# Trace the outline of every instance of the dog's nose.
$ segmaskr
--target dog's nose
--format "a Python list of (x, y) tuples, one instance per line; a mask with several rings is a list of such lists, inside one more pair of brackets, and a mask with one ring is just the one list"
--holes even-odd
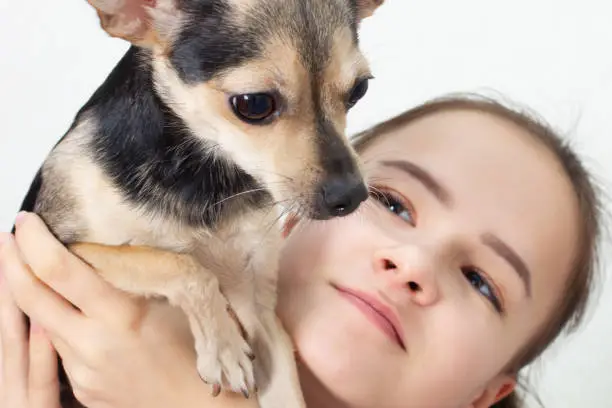
[(346, 177), (334, 177), (327, 180), (321, 185), (317, 202), (316, 218), (321, 220), (344, 216), (353, 213), (368, 197), (368, 190), (362, 179), (354, 176)]

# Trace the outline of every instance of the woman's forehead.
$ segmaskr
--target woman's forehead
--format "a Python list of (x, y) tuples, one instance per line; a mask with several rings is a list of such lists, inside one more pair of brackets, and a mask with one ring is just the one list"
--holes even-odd
[(568, 182), (557, 159), (536, 137), (512, 123), (489, 114), (475, 111), (449, 111), (432, 114), (396, 129), (375, 140), (361, 153), (367, 168), (380, 161), (394, 159), (420, 161), (437, 173), (445, 173), (449, 176), (461, 174), (474, 176), (484, 172), (489, 176), (481, 180), (498, 184), (518, 186), (530, 181), (534, 184), (547, 184), (551, 178), (557, 180), (567, 188)]

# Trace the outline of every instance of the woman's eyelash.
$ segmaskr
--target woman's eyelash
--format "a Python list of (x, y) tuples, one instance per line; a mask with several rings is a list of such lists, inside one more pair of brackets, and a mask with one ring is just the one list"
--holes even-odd
[(503, 315), (505, 313), (498, 290), (488, 277), (476, 267), (468, 266), (466, 267), (462, 267), (461, 270), (467, 280), (476, 290), (490, 302), (498, 313)]
[(388, 208), (390, 212), (401, 218), (406, 222), (413, 226), (414, 226), (416, 222), (414, 210), (411, 204), (397, 193), (378, 188), (372, 188), (369, 194), (382, 205)]
[[(415, 210), (409, 201), (396, 192), (378, 187), (372, 187), (369, 194), (381, 205), (396, 216), (413, 226), (416, 226)], [(479, 269), (473, 266), (467, 266), (460, 269), (470, 285), (490, 302), (498, 314), (502, 315), (505, 313), (500, 294), (496, 286), (488, 276)]]

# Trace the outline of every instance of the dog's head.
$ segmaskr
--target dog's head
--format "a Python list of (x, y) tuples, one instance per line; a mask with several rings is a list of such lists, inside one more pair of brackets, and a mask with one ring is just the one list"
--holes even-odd
[(365, 200), (368, 194), (356, 155), (345, 136), (346, 112), (365, 95), (371, 75), (367, 63), (358, 46), (357, 29), (362, 19), (370, 16), (384, 0), (88, 0), (97, 10), (102, 26), (110, 35), (128, 40), (135, 45), (149, 50), (157, 92), (196, 135), (216, 143), (220, 154), (225, 154), (269, 188), (276, 200), (307, 216), (322, 219), (349, 214)]

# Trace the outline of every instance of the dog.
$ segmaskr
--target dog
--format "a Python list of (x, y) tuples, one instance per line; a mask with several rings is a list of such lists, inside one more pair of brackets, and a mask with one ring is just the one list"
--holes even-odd
[[(195, 344), (198, 374), (218, 393), (222, 387), (248, 396), (256, 386), (261, 407), (304, 407), (290, 341), (275, 315), (277, 264), (281, 246), (280, 219), (290, 212), (307, 219), (325, 220), (353, 213), (370, 195), (360, 164), (345, 134), (346, 113), (365, 95), (372, 73), (359, 48), (358, 31), (361, 21), (374, 13), (384, 0), (87, 0), (96, 11), (102, 28), (111, 36), (130, 42), (130, 48), (98, 89), (76, 115), (70, 129), (53, 148), (35, 176), (20, 209), (39, 214), (56, 237), (115, 287), (140, 297), (163, 298), (186, 313)], [(229, 305), (246, 332), (247, 341), (227, 311)], [(64, 401), (75, 398), (69, 386)]]

